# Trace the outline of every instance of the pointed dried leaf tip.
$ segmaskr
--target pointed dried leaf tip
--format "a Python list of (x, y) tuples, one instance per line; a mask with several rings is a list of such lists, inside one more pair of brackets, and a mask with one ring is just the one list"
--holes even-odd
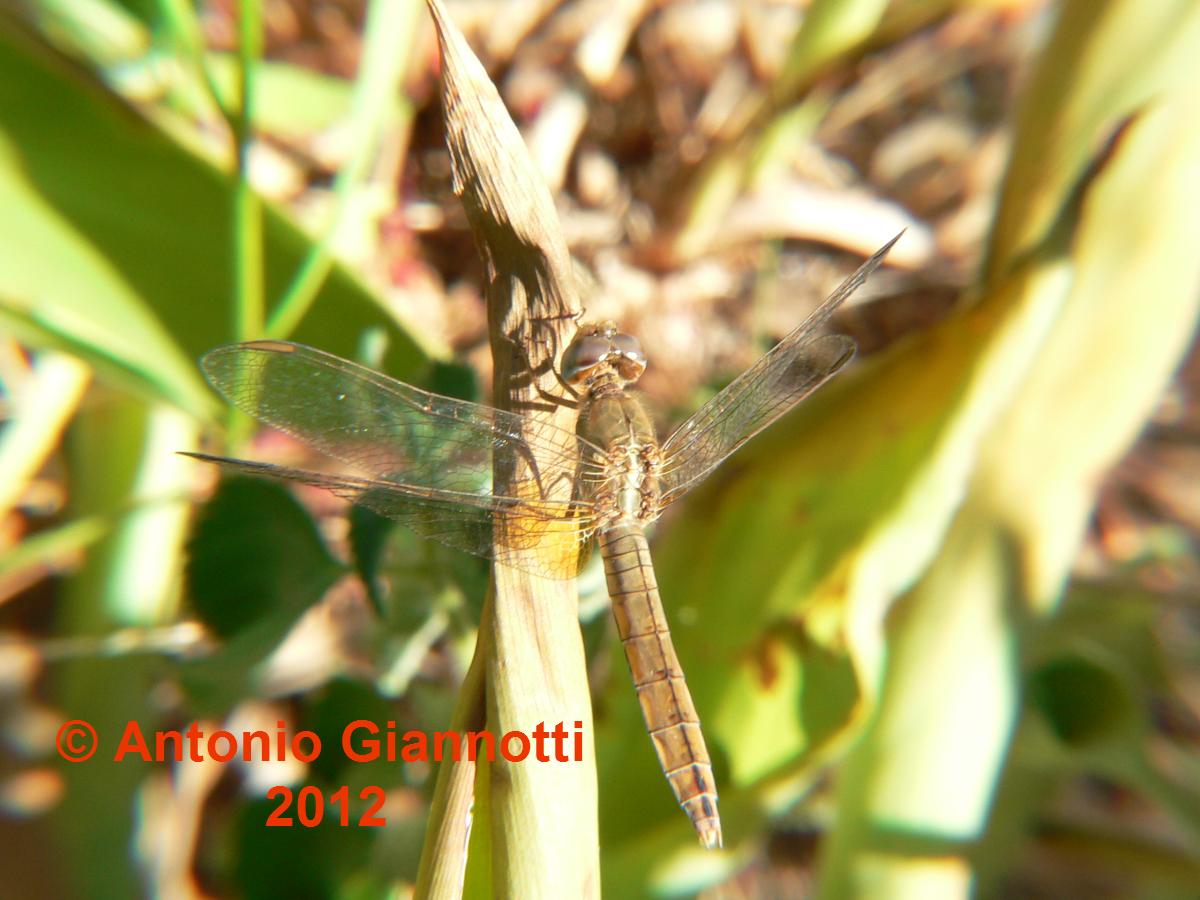
[(436, 25), (443, 59), (442, 93), (455, 191), (461, 198), (492, 279), (502, 278), (505, 272), (522, 279), (534, 273), (543, 290), (529, 296), (531, 318), (542, 319), (561, 318), (578, 314), (579, 308), (572, 285), (569, 257), (549, 190), (533, 162), (493, 83), (438, 0), (427, 0)]

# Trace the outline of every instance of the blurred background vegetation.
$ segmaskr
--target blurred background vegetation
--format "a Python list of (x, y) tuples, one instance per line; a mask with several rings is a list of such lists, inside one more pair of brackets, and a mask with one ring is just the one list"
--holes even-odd
[[(589, 569), (579, 584), (597, 720), (603, 883), (608, 896), (1194, 897), (1200, 880), (1200, 556), (1200, 411), (1192, 336), (1200, 293), (1200, 8), (1186, 0), (794, 0), (595, 3), (579, 0), (449, 3), (449, 9), (496, 81), (556, 197), (590, 317), (618, 319), (652, 354), (643, 386), (666, 428), (751, 362), (874, 249), (904, 226), (905, 238), (835, 324), (860, 342), (861, 362), (734, 459), (662, 523), (653, 543), (663, 595), (716, 764), (728, 850), (703, 854), (658, 771), (609, 621), (601, 573)], [(7, 897), (401, 897), (414, 881), (433, 778), (421, 764), (224, 764), (61, 763), (53, 739), (64, 719), (90, 720), (110, 752), (129, 719), (147, 727), (311, 728), (327, 740), (355, 717), (428, 731), (446, 726), (470, 654), (488, 573), (482, 563), (421, 542), (319, 492), (229, 479), (173, 452), (202, 446), (311, 466), (304, 448), (227, 415), (194, 364), (214, 344), (269, 335), (307, 342), (440, 392), (479, 400), (491, 376), (480, 264), (452, 189), (437, 94), (438, 54), (426, 11), (414, 1), (3, 0), (0, 18), (0, 895)], [(263, 828), (277, 783), (385, 788), (387, 828)]]

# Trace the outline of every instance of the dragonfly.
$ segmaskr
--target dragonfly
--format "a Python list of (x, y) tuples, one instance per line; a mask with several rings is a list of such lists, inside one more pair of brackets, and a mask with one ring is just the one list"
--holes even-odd
[[(821, 326), (881, 263), (899, 234), (866, 261), (782, 341), (659, 442), (649, 414), (629, 390), (648, 365), (639, 341), (607, 323), (581, 328), (562, 356), (559, 375), (580, 410), (574, 434), (537, 422), (526, 415), (430, 393), (323, 351), (285, 341), (263, 340), (217, 347), (203, 356), (200, 364), (210, 384), (238, 409), (362, 473), (334, 474), (199, 453), (187, 454), (233, 470), (319, 486), (403, 524), (422, 537), (543, 577), (566, 579), (577, 575), (594, 540), (600, 545), (614, 618), (646, 725), (665, 776), (705, 848), (719, 848), (723, 842), (715, 779), (696, 710), (675, 651), (655, 578), (645, 530), (664, 510), (704, 480), (720, 463), (843, 368), (857, 349), (849, 336), (821, 333)], [(560, 556), (535, 552), (549, 542), (569, 541), (576, 552)]]

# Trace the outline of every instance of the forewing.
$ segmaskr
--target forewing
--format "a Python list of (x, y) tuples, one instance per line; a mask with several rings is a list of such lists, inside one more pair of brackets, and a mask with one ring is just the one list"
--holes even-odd
[(518, 483), (513, 478), (506, 481), (506, 494), (539, 499), (570, 497), (578, 465), (586, 475), (600, 451), (579, 441), (575, 435), (547, 426), (537, 431), (520, 415), (426, 392), (330, 354), (301, 345), (275, 341), (258, 341), (215, 348), (203, 357), (201, 365), (210, 382), (235, 406), (257, 419), (295, 437), (315, 449), (343, 461), (381, 481), (470, 495), (491, 495), (493, 473), (531, 472)]
[(670, 503), (697, 484), (734, 451), (809, 395), (850, 360), (856, 349), (852, 339), (842, 335), (815, 336), (815, 332), (844, 301), (866, 280), (898, 238), (898, 234), (845, 280), (800, 326), (678, 427), (664, 443), (661, 481), (663, 505)]
[[(227, 470), (294, 481), (322, 488), (403, 524), (421, 536), (479, 557), (492, 559), (541, 577), (574, 578), (586, 557), (595, 528), (590, 505), (564, 501), (530, 500), (458, 492), (345, 475), (333, 475), (302, 469), (196, 453), (183, 454), (217, 464)], [(561, 548), (569, 541), (574, 549), (551, 556), (537, 551), (548, 547)], [(504, 529), (495, 529), (498, 516), (504, 518)]]

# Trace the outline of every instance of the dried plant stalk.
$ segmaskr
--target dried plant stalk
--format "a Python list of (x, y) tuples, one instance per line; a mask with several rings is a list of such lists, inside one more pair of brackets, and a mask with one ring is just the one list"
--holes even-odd
[[(529, 732), (540, 724), (582, 728), (585, 737), (582, 761), (509, 763), (499, 759), (476, 780), (476, 790), (488, 790), (486, 801), (476, 796), (476, 809), (486, 809), (486, 820), (474, 823), (491, 831), (491, 894), (498, 897), (595, 896), (599, 894), (599, 869), (596, 779), (589, 694), (574, 582), (540, 578), (497, 564), (476, 650), (476, 667), (482, 662), (487, 726), (497, 737), (510, 730)], [(575, 424), (556, 374), (556, 357), (571, 339), (579, 312), (568, 255), (551, 199), (493, 85), (438, 0), (427, 0), (438, 32), (443, 62), (442, 93), (455, 190), (464, 205), (478, 249), (486, 262), (490, 333), (494, 364), (494, 405), (527, 413), (532, 427), (555, 424), (569, 437)], [(444, 814), (468, 779), (440, 772), (418, 896), (454, 896), (453, 884), (461, 885), (464, 860), (454, 854), (466, 848), (453, 831), (463, 827), (462, 815)], [(577, 549), (569, 538), (537, 549), (549, 564)], [(571, 485), (557, 485), (558, 499), (570, 499)], [(497, 481), (521, 474), (496, 472)]]

